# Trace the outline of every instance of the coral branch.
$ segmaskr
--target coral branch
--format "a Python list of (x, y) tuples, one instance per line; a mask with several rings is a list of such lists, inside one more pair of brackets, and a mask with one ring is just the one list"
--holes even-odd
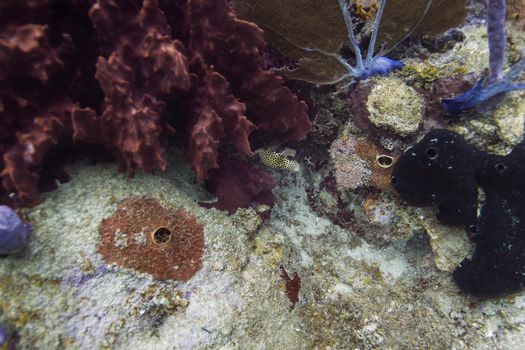
[(384, 11), (384, 10), (387, 0), (382, 0), (378, 11), (375, 17), (374, 22), (372, 33), (367, 53), (366, 60), (368, 62), (372, 61), (374, 57), (375, 46), (379, 32), (379, 28)]
[(347, 30), (349, 41), (356, 58), (357, 65), (356, 69), (361, 72), (364, 68), (364, 65), (361, 50), (357, 41), (353, 28), (353, 24), (350, 10), (345, 0), (338, 0), (339, 6), (344, 18)]

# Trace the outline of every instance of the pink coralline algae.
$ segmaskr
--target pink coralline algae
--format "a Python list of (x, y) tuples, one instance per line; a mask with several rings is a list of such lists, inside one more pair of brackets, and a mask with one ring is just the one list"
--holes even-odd
[[(253, 155), (250, 136), (260, 140), (285, 142), (304, 139), (311, 127), (304, 104), (284, 84), (283, 79), (265, 68), (263, 32), (255, 24), (238, 19), (225, 0), (146, 0), (142, 1), (124, 0), (27, 1), (9, 2), (0, 4), (0, 166), (2, 185), (0, 197), (16, 205), (32, 205), (39, 201), (43, 180), (57, 170), (48, 170), (65, 149), (84, 144), (101, 146), (118, 161), (120, 171), (126, 172), (131, 176), (138, 170), (166, 169), (166, 148), (169, 143), (185, 144), (186, 157), (200, 181), (218, 182), (213, 176), (221, 176), (221, 160), (235, 149), (244, 157)], [(256, 169), (244, 160), (238, 160), (244, 172), (253, 169), (254, 184), (248, 186), (253, 193), (265, 193), (275, 185), (270, 175)], [(240, 201), (235, 200), (225, 206), (230, 208)], [(243, 205), (256, 199), (242, 200)]]
[(369, 164), (356, 153), (356, 147), (357, 141), (353, 138), (348, 137), (335, 140), (330, 147), (330, 155), (334, 166), (336, 183), (344, 188), (354, 190), (368, 185), (372, 174)]

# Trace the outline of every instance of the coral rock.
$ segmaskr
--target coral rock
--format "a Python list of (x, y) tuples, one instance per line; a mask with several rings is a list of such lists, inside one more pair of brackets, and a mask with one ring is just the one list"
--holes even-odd
[(415, 90), (407, 85), (402, 81), (396, 78), (390, 77), (384, 78), (377, 78), (373, 80), (371, 89), (366, 104), (370, 122), (377, 127), (381, 129), (387, 130), (401, 136), (408, 136), (414, 134), (418, 129), (423, 118), (423, 114), (425, 105), (423, 97)]
[(106, 261), (127, 268), (142, 272), (148, 273), (161, 280), (173, 279), (186, 281), (202, 268), (202, 259), (204, 252), (204, 235), (203, 226), (189, 213), (183, 209), (171, 209), (163, 208), (154, 198), (138, 197), (131, 197), (122, 201), (112, 216), (102, 221), (100, 232), (102, 237), (98, 250)]
[(434, 260), (437, 268), (443, 271), (451, 272), (467, 257), (471, 256), (474, 250), (474, 243), (470, 240), (461, 227), (452, 227), (439, 224), (435, 218), (432, 217), (424, 216), (422, 224), (430, 239)]
[[(387, 155), (381, 155), (378, 148), (371, 142), (363, 138), (353, 138), (352, 135), (335, 140), (330, 147), (330, 154), (335, 170), (335, 177), (337, 184), (347, 189), (354, 190), (362, 187), (371, 186), (383, 190), (390, 190), (390, 178), (394, 164), (396, 159)], [(383, 158), (388, 159), (388, 164), (383, 164), (379, 161)]]
[(330, 150), (330, 154), (335, 170), (335, 177), (337, 184), (347, 189), (354, 190), (366, 186), (370, 183), (370, 179), (372, 172), (368, 163), (357, 155), (355, 149), (357, 144), (356, 140), (350, 137), (342, 139), (338, 139), (332, 143)]
[(399, 140), (414, 137), (424, 126), (425, 107), (427, 103), (425, 96), (399, 78), (393, 77), (377, 77), (360, 83), (351, 90), (348, 96), (349, 103), (355, 125), (360, 129), (372, 140), (378, 145), (385, 139)]
[(310, 133), (311, 138), (315, 143), (323, 145), (327, 145), (333, 142), (337, 135), (340, 126), (338, 121), (335, 115), (330, 110), (325, 108), (321, 108), (316, 114), (314, 118), (313, 123), (312, 129)]
[(507, 17), (512, 20), (515, 21), (520, 28), (525, 29), (525, 0), (511, 0), (507, 1)]

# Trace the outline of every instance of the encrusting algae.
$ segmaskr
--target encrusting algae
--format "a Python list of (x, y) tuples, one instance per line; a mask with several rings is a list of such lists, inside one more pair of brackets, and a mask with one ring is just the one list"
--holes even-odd
[(381, 77), (372, 80), (372, 87), (370, 91), (366, 105), (369, 115), (369, 119), (371, 123), (381, 129), (385, 129), (401, 136), (408, 136), (414, 134), (417, 130), (423, 118), (425, 103), (424, 98), (413, 88), (409, 86), (400, 79), (393, 77)]
[(102, 222), (101, 229), (102, 237), (98, 249), (106, 261), (142, 272), (148, 273), (161, 280), (171, 279), (180, 280), (189, 280), (202, 266), (202, 257), (204, 253), (204, 239), (203, 226), (185, 210), (181, 209), (177, 210), (163, 208), (156, 199), (143, 197), (129, 197), (121, 202), (113, 215)]

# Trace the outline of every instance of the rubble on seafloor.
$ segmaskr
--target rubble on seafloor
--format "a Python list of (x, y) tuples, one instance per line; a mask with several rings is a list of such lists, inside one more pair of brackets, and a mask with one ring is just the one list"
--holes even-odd
[[(522, 339), (520, 315), (525, 311), (525, 296), (516, 296), (498, 300), (479, 301), (460, 293), (447, 272), (442, 272), (435, 266), (433, 253), (428, 240), (416, 232), (424, 232), (422, 221), (427, 209), (419, 209), (403, 214), (406, 209), (390, 204), (383, 207), (385, 214), (411, 217), (414, 225), (402, 225), (407, 232), (395, 240), (381, 244), (360, 238), (352, 228), (343, 229), (311, 210), (305, 191), (308, 184), (303, 173), (283, 173), (279, 178), (277, 201), (269, 221), (263, 221), (255, 209), (241, 209), (229, 217), (226, 212), (201, 207), (196, 203), (205, 195), (191, 180), (192, 176), (188, 168), (182, 171), (182, 155), (178, 154), (167, 174), (138, 175), (131, 180), (115, 172), (115, 165), (76, 163), (66, 168), (73, 178), (45, 196), (43, 203), (24, 212), (34, 225), (34, 239), (27, 252), (0, 263), (0, 309), (0, 322), (7, 321), (17, 329), (20, 348), (147, 349), (214, 349), (218, 348), (249, 349), (263, 343), (268, 348), (280, 349), (417, 347), (424, 343), (429, 348), (451, 347), (485, 349), (509, 346)], [(203, 225), (205, 242), (202, 268), (188, 281), (157, 281), (147, 274), (106, 262), (97, 252), (101, 222), (116, 211), (120, 201), (130, 196), (145, 196), (156, 199), (164, 208), (183, 207)], [(293, 308), (287, 292), (287, 280), (283, 278), (283, 268), (291, 279), (300, 278), (298, 298)]]

